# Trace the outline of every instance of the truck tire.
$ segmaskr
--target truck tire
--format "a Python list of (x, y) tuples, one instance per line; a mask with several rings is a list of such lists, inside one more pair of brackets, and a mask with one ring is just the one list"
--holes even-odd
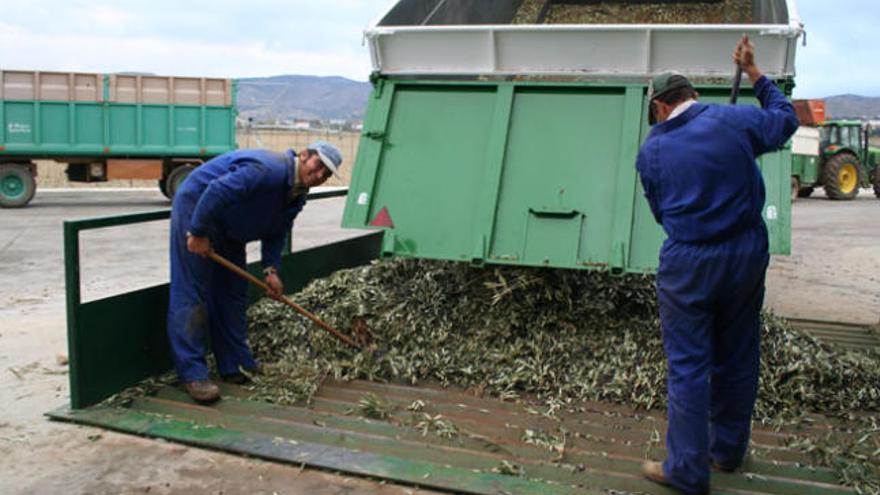
[(858, 195), (860, 186), (860, 178), (859, 176), (860, 166), (858, 158), (851, 154), (847, 153), (842, 153), (832, 157), (826, 162), (823, 172), (823, 183), (827, 198), (837, 200), (849, 200), (853, 199)]
[(806, 198), (811, 196), (815, 189), (814, 187), (801, 187), (798, 192), (798, 197), (801, 198)]
[(33, 174), (28, 166), (19, 164), (0, 164), (0, 207), (9, 208), (23, 207), (29, 203), (35, 195), (36, 185)]
[(170, 200), (171, 199), (172, 199), (168, 191), (167, 186), (167, 177), (157, 180), (157, 184), (161, 192), (164, 196)]
[(791, 201), (794, 202), (799, 196), (800, 186), (799, 179), (793, 175), (790, 180), (791, 182)]
[(187, 164), (174, 168), (168, 175), (165, 188), (167, 191), (167, 195), (169, 199), (173, 199), (177, 191), (187, 177), (197, 167)]

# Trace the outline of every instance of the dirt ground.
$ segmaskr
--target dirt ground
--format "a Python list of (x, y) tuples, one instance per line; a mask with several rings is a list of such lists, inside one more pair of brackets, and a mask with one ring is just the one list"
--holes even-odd
[[(84, 427), (47, 421), (43, 413), (68, 404), (67, 368), (56, 360), (66, 352), (66, 339), (61, 225), (62, 220), (168, 208), (166, 200), (155, 190), (113, 190), (53, 191), (41, 190), (29, 208), (18, 210), (0, 210), (0, 492), (14, 494), (115, 494), (119, 493), (198, 494), (272, 493), (285, 494), (388, 494), (423, 493), (415, 489), (239, 457)], [(785, 316), (872, 324), (880, 321), (880, 229), (870, 226), (880, 211), (880, 201), (866, 191), (854, 202), (825, 201), (820, 190), (814, 198), (799, 200), (794, 206), (792, 255), (774, 257), (768, 277), (767, 306)], [(167, 281), (167, 222), (156, 222), (135, 228), (120, 228), (84, 233), (82, 243), (84, 301)], [(310, 203), (298, 221), (294, 242), (296, 250), (353, 235), (338, 228), (343, 206), (341, 198)], [(248, 257), (254, 259), (259, 247), (253, 246)]]

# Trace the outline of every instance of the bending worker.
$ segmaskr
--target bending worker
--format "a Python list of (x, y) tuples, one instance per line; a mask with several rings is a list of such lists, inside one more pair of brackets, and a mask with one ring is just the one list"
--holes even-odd
[(668, 361), (668, 409), (667, 458), (664, 463), (646, 462), (642, 472), (647, 478), (687, 493), (701, 494), (709, 491), (710, 468), (733, 472), (742, 464), (749, 442), (751, 417), (756, 399), (759, 370), (760, 318), (768, 260), (768, 233), (762, 217), (766, 189), (755, 158), (783, 146), (799, 126), (795, 111), (782, 93), (760, 71), (754, 62), (754, 48), (744, 36), (735, 49), (733, 59), (749, 77), (762, 107), (702, 104), (688, 78), (670, 73), (654, 77), (651, 98), (652, 130), (641, 148), (636, 163), (650, 208), (668, 236), (661, 250), (657, 279), (657, 292), (664, 348)]
[(257, 365), (247, 342), (245, 313), (247, 282), (205, 256), (211, 249), (244, 269), (246, 261), (245, 243), (261, 240), (265, 281), (271, 290), (270, 297), (283, 295), (283, 285), (278, 275), (282, 248), (295, 218), (303, 208), (309, 188), (322, 184), (333, 174), (337, 174), (342, 161), (339, 149), (325, 142), (316, 142), (298, 154), (292, 150), (282, 153), (259, 150), (234, 151), (212, 159), (192, 172), (175, 194), (172, 210), (170, 245), (171, 279), (167, 329), (176, 370), (188, 394), (197, 402), (212, 402), (220, 398), (218, 387), (210, 379), (206, 361), (205, 338), (209, 334), (219, 373), (224, 380), (239, 384), (247, 380), (242, 371), (256, 371)]

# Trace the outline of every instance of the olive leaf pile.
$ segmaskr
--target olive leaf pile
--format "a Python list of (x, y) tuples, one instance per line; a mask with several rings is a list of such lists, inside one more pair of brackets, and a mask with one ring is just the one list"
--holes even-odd
[(696, 24), (750, 24), (753, 19), (753, 0), (725, 0), (721, 2), (659, 2), (629, 3), (618, 0), (589, 2), (581, 5), (573, 4), (555, 3), (549, 0), (524, 0), (513, 19), (514, 24)]
[[(262, 300), (249, 309), (251, 346), (265, 369), (252, 386), (253, 398), (281, 404), (308, 401), (326, 377), (343, 380), (362, 379), (417, 384), (424, 381), (477, 390), (507, 399), (526, 397), (548, 404), (568, 399), (610, 402), (647, 410), (662, 410), (666, 404), (666, 366), (658, 320), (653, 277), (640, 275), (615, 276), (604, 272), (508, 267), (474, 268), (462, 263), (394, 258), (343, 271), (315, 281), (292, 298), (344, 332), (357, 320), (365, 321), (383, 352), (361, 351), (347, 347), (275, 301)], [(784, 319), (767, 314), (763, 317), (761, 377), (755, 419), (768, 425), (797, 424), (815, 413), (850, 420), (852, 411), (880, 412), (880, 353), (842, 350), (792, 328)], [(842, 461), (849, 471), (856, 470), (855, 481), (880, 479), (870, 460), (880, 440), (861, 419), (848, 428), (867, 428), (863, 440), (846, 448), (831, 446), (832, 439), (793, 436), (790, 445), (813, 454), (827, 466)]]
[[(499, 396), (535, 395), (538, 399), (569, 398), (605, 401), (648, 409), (665, 408), (666, 375), (653, 277), (640, 275), (615, 276), (603, 272), (509, 267), (474, 268), (465, 264), (439, 261), (396, 259), (338, 272), (313, 282), (293, 298), (344, 332), (354, 319), (363, 319), (386, 352), (380, 355), (349, 348), (271, 299), (260, 301), (249, 310), (251, 344), (258, 358), (269, 366), (267, 373), (310, 382), (322, 378), (388, 380), (416, 384), (424, 380), (466, 388), (479, 388)], [(760, 386), (756, 418), (763, 421), (797, 417), (805, 412), (835, 415), (857, 410), (880, 410), (880, 362), (873, 353), (845, 351), (792, 328), (785, 320), (768, 314), (764, 316)], [(291, 401), (309, 397), (315, 387), (287, 381)]]

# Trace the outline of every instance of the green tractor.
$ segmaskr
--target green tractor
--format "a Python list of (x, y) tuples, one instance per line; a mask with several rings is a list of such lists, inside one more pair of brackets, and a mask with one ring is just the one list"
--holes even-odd
[(880, 149), (868, 146), (870, 127), (859, 121), (847, 120), (833, 120), (816, 127), (804, 126), (799, 128), (792, 141), (792, 199), (810, 196), (816, 187), (823, 186), (828, 199), (850, 200), (855, 198), (862, 187), (873, 187), (876, 196), (880, 199), (880, 174), (877, 167), (880, 162)]

